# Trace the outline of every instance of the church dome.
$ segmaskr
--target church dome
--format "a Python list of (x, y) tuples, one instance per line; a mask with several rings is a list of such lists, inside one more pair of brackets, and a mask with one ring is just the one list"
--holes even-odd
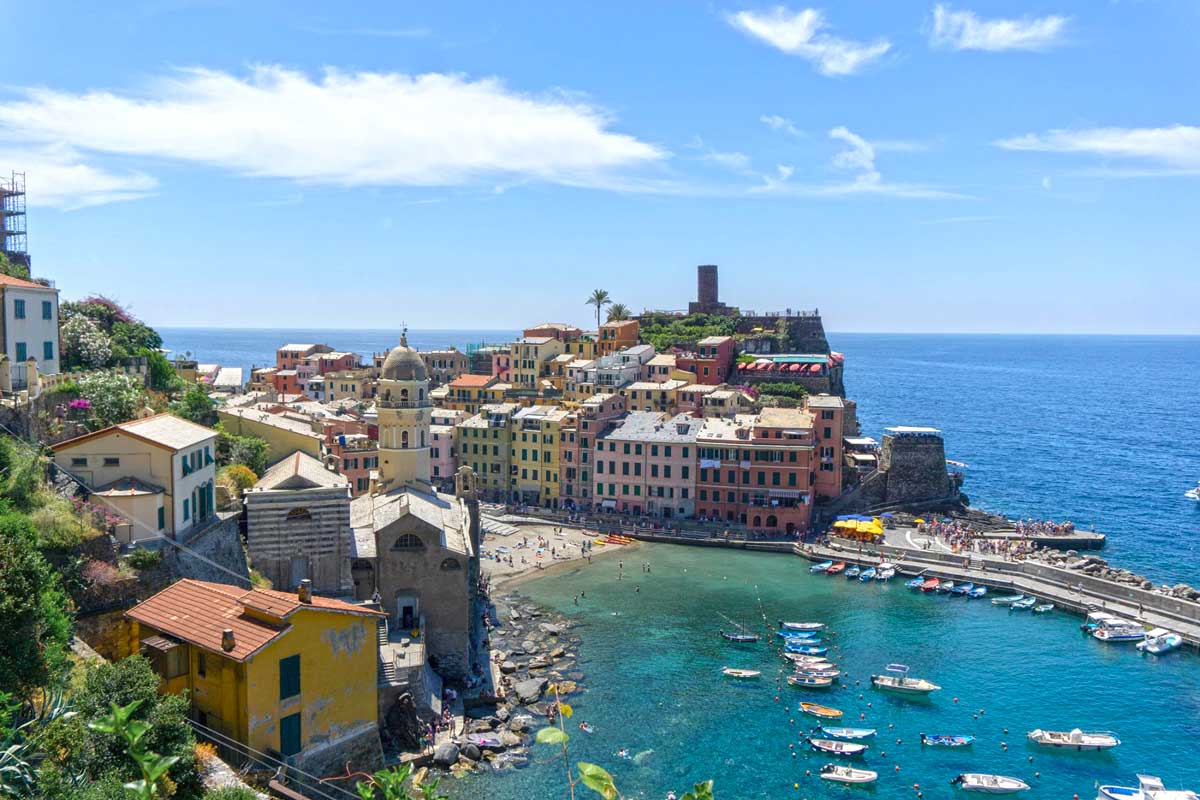
[(404, 381), (427, 381), (428, 377), (425, 363), (417, 351), (407, 346), (406, 336), (402, 336), (400, 345), (389, 352), (382, 365), (380, 376), (381, 380)]

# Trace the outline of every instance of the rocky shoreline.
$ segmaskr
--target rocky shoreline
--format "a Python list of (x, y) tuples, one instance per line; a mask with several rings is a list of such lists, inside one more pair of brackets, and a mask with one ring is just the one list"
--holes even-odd
[(577, 665), (579, 637), (572, 633), (573, 623), (562, 615), (537, 605), (519, 593), (512, 592), (494, 599), (494, 618), (500, 622), (489, 634), (493, 677), (496, 681), (496, 694), (464, 700), (464, 733), (435, 747), (433, 764), (459, 777), (469, 773), (515, 769), (528, 764), (534, 734), (550, 720), (550, 711), (555, 708), (554, 686), (561, 700), (580, 692), (584, 674)]
[(1189, 585), (1180, 583), (1173, 586), (1165, 584), (1157, 586), (1149, 579), (1125, 569), (1111, 567), (1106, 560), (1097, 556), (1081, 556), (1077, 551), (1071, 550), (1064, 551), (1051, 548), (1039, 548), (1028, 556), (1027, 560), (1076, 571), (1097, 578), (1149, 591), (1153, 591), (1173, 598), (1195, 602), (1200, 600), (1200, 592)]

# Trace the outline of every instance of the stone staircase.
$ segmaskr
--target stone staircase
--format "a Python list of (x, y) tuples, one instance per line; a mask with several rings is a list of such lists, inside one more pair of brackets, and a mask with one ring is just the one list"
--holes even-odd
[(380, 618), (377, 625), (377, 658), (378, 664), (377, 681), (378, 685), (386, 685), (394, 682), (396, 678), (395, 664), (391, 657), (392, 651), (389, 645), (388, 630), (388, 623), (386, 618)]

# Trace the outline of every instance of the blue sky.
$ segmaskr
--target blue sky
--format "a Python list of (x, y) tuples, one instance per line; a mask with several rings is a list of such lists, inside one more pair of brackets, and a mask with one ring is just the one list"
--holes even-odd
[(0, 168), (27, 171), (30, 249), (37, 273), (55, 279), (66, 297), (108, 292), (157, 325), (502, 328), (549, 319), (587, 322), (586, 294), (599, 286), (632, 308), (681, 308), (693, 297), (695, 264), (720, 264), (723, 300), (747, 309), (820, 308), (832, 330), (1004, 332), (1199, 333), (1200, 125), (1196, 76), (1200, 4), (1180, 0), (836, 3), (749, 6), (738, 2), (469, 3), (259, 3), (158, 0), (117, 4), (0, 2), (8, 36), (0, 65)]

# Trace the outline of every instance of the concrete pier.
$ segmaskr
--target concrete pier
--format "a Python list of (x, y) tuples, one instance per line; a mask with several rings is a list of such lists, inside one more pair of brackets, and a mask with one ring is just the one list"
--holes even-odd
[(1102, 610), (1155, 627), (1161, 627), (1180, 634), (1191, 648), (1200, 648), (1200, 604), (1032, 561), (1010, 561), (998, 556), (969, 553), (960, 554), (883, 544), (864, 544), (849, 540), (834, 539), (827, 545), (797, 544), (793, 552), (811, 561), (843, 561), (861, 566), (876, 566), (884, 560), (896, 566), (898, 576), (922, 575), (958, 582), (968, 581), (994, 589), (1004, 589), (1033, 596), (1054, 603), (1057, 608), (1084, 614), (1092, 610)]

